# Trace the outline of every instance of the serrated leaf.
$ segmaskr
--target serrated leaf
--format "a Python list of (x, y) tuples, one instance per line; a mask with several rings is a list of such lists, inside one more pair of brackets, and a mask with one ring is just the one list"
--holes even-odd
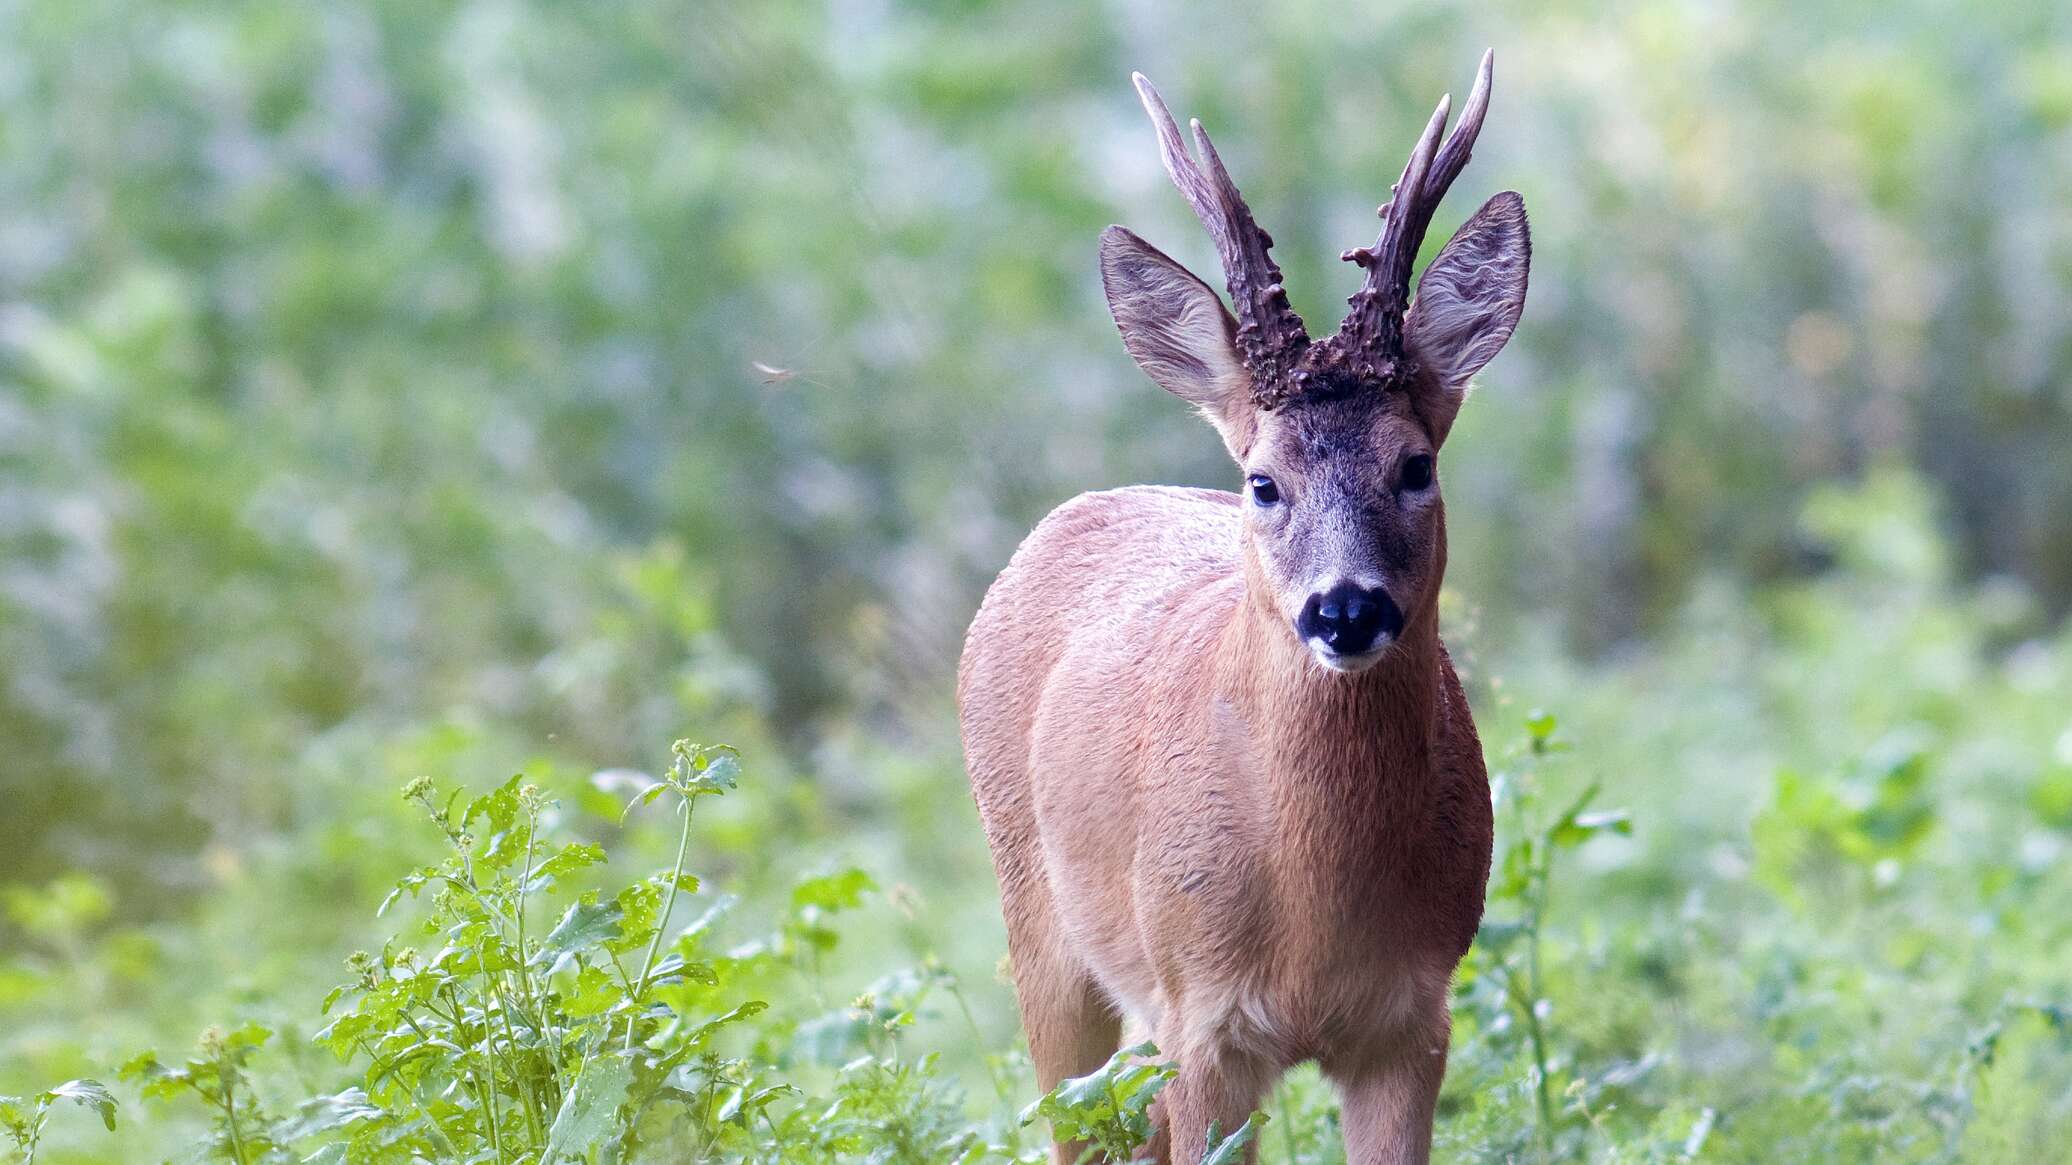
[(611, 1054), (587, 1061), (569, 1091), (549, 1130), (548, 1142), (541, 1156), (542, 1165), (549, 1165), (568, 1157), (580, 1158), (590, 1146), (604, 1139), (614, 1123), (619, 1106), (624, 1102), (632, 1077), (632, 1065), (623, 1055)]
[(590, 843), (568, 843), (535, 866), (532, 871), (532, 880), (526, 884), (525, 891), (531, 893), (545, 888), (555, 880), (585, 868), (607, 862), (606, 854), (600, 846)]
[(439, 874), (435, 867), (423, 867), (404, 876), (384, 898), (376, 912), (376, 917), (382, 917), (406, 891), (415, 898), (423, 887)]
[(248, 1021), (226, 1033), (224, 1040), (226, 1049), (232, 1052), (254, 1049), (264, 1044), (273, 1034), (272, 1030), (254, 1021)]
[(693, 787), (701, 792), (720, 793), (737, 788), (740, 769), (738, 758), (730, 752), (711, 756), (704, 770), (694, 779)]
[(382, 1119), (387, 1115), (384, 1110), (372, 1103), (364, 1090), (353, 1086), (333, 1095), (318, 1096), (302, 1102), (296, 1117), (281, 1124), (277, 1131), (278, 1138), (284, 1141), (295, 1141), (362, 1122)]
[(587, 898), (571, 905), (543, 942), (531, 961), (535, 966), (556, 964), (561, 958), (602, 945), (620, 936), (624, 912), (617, 901), (599, 902)]
[(623, 1000), (623, 989), (617, 980), (599, 966), (586, 966), (578, 972), (572, 989), (561, 997), (562, 1010), (572, 1018), (588, 1018), (609, 1012)]
[(100, 1117), (107, 1130), (112, 1131), (116, 1128), (117, 1103), (107, 1088), (98, 1081), (83, 1078), (65, 1082), (51, 1089), (43, 1095), (49, 1098), (69, 1100), (76, 1104), (93, 1109)]
[(526, 828), (521, 820), (524, 812), (520, 789), (523, 774), (513, 776), (501, 785), (475, 799), (465, 810), (462, 820), (464, 829), (479, 818), (485, 822), (488, 844), (475, 855), (475, 865), (478, 870), (500, 870), (514, 863), (524, 853)]
[(1245, 1160), (1245, 1150), (1256, 1139), (1260, 1129), (1269, 1118), (1265, 1112), (1255, 1112), (1235, 1131), (1228, 1136), (1218, 1139), (1219, 1128), (1212, 1123), (1209, 1132), (1210, 1149), (1200, 1160), (1200, 1165), (1234, 1165)]

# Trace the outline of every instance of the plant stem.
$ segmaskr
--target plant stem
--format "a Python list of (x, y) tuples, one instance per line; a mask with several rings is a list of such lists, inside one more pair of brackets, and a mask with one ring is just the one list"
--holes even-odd
[(998, 1064), (982, 1051), (986, 1046), (985, 1036), (976, 1019), (973, 1011), (955, 979), (950, 979), (948, 988), (974, 1038), (974, 1046), (980, 1050), (997, 1095), (1004, 1102), (1012, 1095), (1012, 1084), (1005, 1077)]
[[(494, 1043), (487, 1014), (488, 1002), (484, 1000), (481, 1032), (482, 1048), (477, 1050), (483, 1072), (473, 1080), (478, 1101), (482, 1105), (492, 1147), (500, 1164), (509, 1161), (502, 1143), (500, 1126), (501, 1118), (496, 1095), (496, 1080), (494, 1056)], [(471, 1043), (464, 1022), (466, 1009), (449, 984), (447, 988), (449, 1005), (453, 1013), (451, 1024), (458, 1039)]]
[(234, 1101), (234, 1080), (226, 1077), (223, 1089), (223, 1105), (233, 1158), (240, 1165), (246, 1165), (247, 1160), (238, 1127)]
[(528, 814), (526, 849), (522, 876), (518, 884), (515, 911), (516, 942), (521, 979), (525, 975), (529, 957), (526, 944), (525, 921), (525, 910), (527, 891), (532, 876), (536, 837), (537, 811), (532, 809)]
[(1539, 1002), (1545, 989), (1541, 968), (1541, 932), (1553, 861), (1553, 849), (1551, 845), (1544, 849), (1530, 907), (1527, 954), (1530, 980), (1526, 1011), (1536, 1065), (1536, 1096), (1540, 1119), (1542, 1160), (1551, 1160), (1553, 1152), (1554, 1120), (1545, 1033), (1539, 1014)]
[(683, 820), (678, 847), (661, 913), (644, 959), (641, 973), (631, 997), (632, 1013), (628, 1018), (625, 1046), (630, 1051), (636, 1026), (645, 1001), (645, 992), (677, 898), (687, 855), (692, 817), (693, 798), (685, 796), (682, 803)]

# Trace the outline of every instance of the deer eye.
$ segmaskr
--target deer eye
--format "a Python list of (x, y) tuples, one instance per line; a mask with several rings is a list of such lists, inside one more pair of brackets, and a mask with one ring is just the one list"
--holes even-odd
[(1250, 489), (1255, 503), (1264, 506), (1276, 504), (1281, 499), (1278, 487), (1272, 479), (1262, 474), (1252, 474), (1247, 477), (1247, 484)]
[(1402, 467), (1400, 477), (1400, 488), (1411, 491), (1421, 491), (1432, 485), (1434, 463), (1431, 455), (1418, 455), (1407, 460)]

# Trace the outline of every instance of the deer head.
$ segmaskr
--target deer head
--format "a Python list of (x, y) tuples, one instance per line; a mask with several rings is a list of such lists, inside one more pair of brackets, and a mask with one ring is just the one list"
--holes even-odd
[(1354, 673), (1374, 664), (1409, 626), (1432, 618), (1445, 562), (1444, 522), (1436, 460), (1474, 375), (1502, 348), (1519, 320), (1526, 289), (1530, 244), (1522, 200), (1515, 192), (1498, 193), (1468, 220), (1427, 268), (1411, 301), (1411, 270), (1435, 208), (1467, 162), (1487, 109), (1494, 54), (1485, 54), (1459, 124), (1441, 144), (1451, 102), (1443, 97), (1380, 214), (1385, 223), (1376, 243), (1341, 255), (1366, 271), (1339, 331), (1315, 343), (1289, 304), (1267, 233), (1258, 227), (1199, 122), (1192, 123), (1195, 157), (1155, 88), (1139, 73), (1134, 84), (1157, 130), (1163, 165), (1212, 237), (1222, 262), (1234, 316), (1205, 282), (1128, 230), (1111, 225), (1101, 237), (1101, 265), (1107, 300), (1130, 354), (1155, 382), (1198, 407), (1216, 427), (1244, 475), (1247, 581), (1327, 669)]

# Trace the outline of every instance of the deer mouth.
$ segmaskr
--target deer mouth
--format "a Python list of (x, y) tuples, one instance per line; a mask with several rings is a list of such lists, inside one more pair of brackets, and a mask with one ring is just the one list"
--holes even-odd
[(1317, 638), (1311, 637), (1305, 643), (1318, 665), (1329, 671), (1341, 674), (1356, 674), (1364, 671), (1380, 661), (1394, 645), (1393, 637), (1383, 638), (1365, 650), (1358, 652), (1339, 652)]

